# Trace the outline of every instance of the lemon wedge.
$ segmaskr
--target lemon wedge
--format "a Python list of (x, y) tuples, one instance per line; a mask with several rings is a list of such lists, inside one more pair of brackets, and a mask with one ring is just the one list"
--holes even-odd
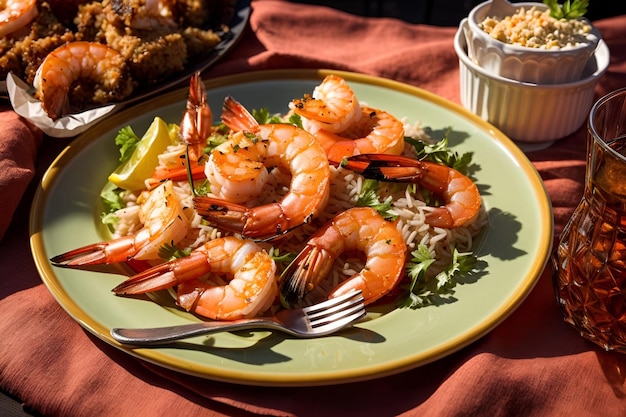
[(155, 118), (137, 145), (130, 158), (116, 169), (108, 178), (111, 183), (120, 188), (132, 191), (145, 188), (144, 182), (147, 178), (151, 177), (158, 163), (158, 155), (164, 152), (169, 145), (173, 143), (172, 134), (170, 127), (163, 119), (156, 117)]
[(168, 125), (169, 132), (170, 138), (173, 144), (179, 137), (179, 125), (173, 123)]

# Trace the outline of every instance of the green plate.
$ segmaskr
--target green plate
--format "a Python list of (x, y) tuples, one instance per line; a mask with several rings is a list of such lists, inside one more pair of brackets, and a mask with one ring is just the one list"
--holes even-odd
[(481, 167), (476, 176), (489, 216), (489, 225), (476, 252), (488, 265), (483, 274), (456, 288), (454, 302), (415, 310), (399, 309), (364, 322), (336, 335), (315, 339), (298, 339), (265, 331), (226, 333), (190, 339), (159, 348), (133, 348), (121, 345), (109, 335), (114, 327), (155, 327), (198, 321), (193, 316), (146, 300), (117, 297), (110, 290), (125, 278), (121, 274), (58, 268), (51, 265), (48, 258), (77, 247), (103, 240), (97, 217), (98, 194), (108, 175), (117, 165), (118, 151), (113, 139), (120, 128), (131, 125), (137, 133), (143, 132), (157, 115), (174, 124), (180, 121), (187, 95), (187, 88), (156, 98), (113, 116), (97, 125), (71, 143), (58, 157), (44, 176), (33, 203), (30, 222), (32, 252), (42, 280), (59, 303), (81, 326), (116, 348), (147, 361), (184, 373), (211, 379), (251, 385), (323, 385), (370, 379), (403, 371), (434, 361), (458, 350), (485, 335), (515, 310), (530, 292), (545, 266), (551, 249), (553, 229), (551, 207), (541, 179), (532, 165), (516, 145), (493, 127), (459, 106), (417, 88), (396, 82), (364, 75), (322, 70), (249, 72), (207, 81), (209, 103), (218, 116), (225, 95), (231, 95), (249, 108), (267, 107), (272, 112), (286, 112), (288, 101), (310, 91), (328, 74), (335, 73), (345, 78), (362, 101), (413, 121), (420, 121), (437, 140), (451, 127), (450, 143), (457, 152), (474, 152), (473, 160)]

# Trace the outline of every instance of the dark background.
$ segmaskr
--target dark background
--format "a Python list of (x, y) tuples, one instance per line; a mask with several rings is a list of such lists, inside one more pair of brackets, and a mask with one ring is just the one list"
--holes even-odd
[[(417, 23), (441, 26), (458, 26), (460, 20), (467, 16), (470, 10), (475, 6), (485, 1), (483, 0), (333, 0), (291, 0), (292, 2), (327, 6), (358, 15), (372, 17), (387, 17), (400, 19), (412, 23)], [(589, 0), (588, 12), (585, 16), (592, 21), (607, 17), (626, 14), (626, 0)], [(560, 4), (564, 0), (559, 0)]]

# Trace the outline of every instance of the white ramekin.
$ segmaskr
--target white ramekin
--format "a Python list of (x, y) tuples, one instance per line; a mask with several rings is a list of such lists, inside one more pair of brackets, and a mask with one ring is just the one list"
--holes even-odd
[[(565, 83), (580, 80), (587, 62), (594, 53), (601, 37), (596, 28), (586, 19), (592, 30), (586, 37), (586, 42), (574, 47), (569, 47), (557, 50), (540, 49), (508, 44), (492, 37), (478, 25), (488, 16), (493, 1), (488, 1), (480, 4), (471, 10), (468, 16), (468, 24), (464, 27), (468, 48), (468, 56), (477, 64), (492, 74), (521, 81), (545, 84)], [(549, 7), (542, 3), (525, 2), (512, 4), (504, 3), (510, 7), (509, 15), (514, 14), (519, 8), (523, 7), (527, 10), (534, 6), (540, 11), (544, 11)], [(494, 16), (500, 18), (505, 16)]]
[(499, 129), (515, 141), (533, 143), (550, 142), (568, 135), (577, 130), (585, 121), (594, 99), (594, 89), (599, 79), (607, 69), (610, 57), (608, 48), (602, 40), (596, 51), (586, 64), (581, 80), (574, 82), (558, 84), (539, 84), (516, 81), (492, 74), (472, 61), (467, 54), (467, 44), (464, 27), (469, 23), (464, 18), (454, 38), (454, 47), (459, 59), (460, 69), (460, 98), (463, 106)]

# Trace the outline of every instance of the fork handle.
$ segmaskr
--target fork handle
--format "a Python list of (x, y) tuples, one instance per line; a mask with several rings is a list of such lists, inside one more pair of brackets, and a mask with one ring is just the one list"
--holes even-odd
[(242, 319), (230, 321), (210, 321), (190, 324), (152, 328), (115, 328), (111, 330), (111, 336), (117, 341), (126, 345), (149, 346), (163, 344), (173, 341), (211, 333), (249, 329), (253, 328), (257, 329), (264, 328), (284, 331), (283, 327), (271, 320), (262, 318), (252, 318), (250, 319)]

